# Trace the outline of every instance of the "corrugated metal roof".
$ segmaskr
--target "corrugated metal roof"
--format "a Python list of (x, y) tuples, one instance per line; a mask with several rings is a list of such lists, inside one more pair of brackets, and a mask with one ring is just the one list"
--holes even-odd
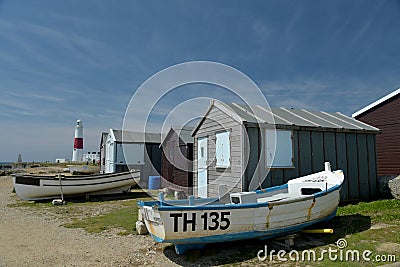
[(157, 133), (144, 133), (138, 132), (126, 131), (111, 129), (115, 138), (117, 142), (126, 142), (145, 143), (143, 142), (150, 143), (161, 143), (161, 134)]
[[(252, 122), (256, 122), (257, 121), (255, 117), (251, 114), (249, 114), (247, 109), (246, 108), (246, 107), (233, 103), (229, 104), (226, 104), (226, 107), (227, 106), (234, 112), (244, 121)], [(218, 103), (220, 102), (216, 102), (214, 103)]]
[(354, 118), (369, 110), (382, 103), (386, 101), (399, 94), (400, 94), (400, 88), (393, 92), (379, 99), (365, 107), (356, 112), (352, 114), (353, 119)]
[[(271, 110), (272, 112), (280, 117), (285, 119), (285, 120), (290, 122), (291, 125), (301, 126), (312, 127), (319, 127), (320, 125), (305, 117), (300, 117), (302, 116), (297, 115), (289, 110), (282, 108), (272, 108)], [(290, 123), (285, 123), (285, 124), (289, 124)]]
[(327, 120), (323, 118), (317, 114), (307, 110), (303, 109), (298, 109), (300, 110), (291, 110), (291, 111), (299, 116), (307, 118), (311, 120), (319, 126), (321, 127), (328, 128), (341, 128), (341, 126), (331, 121)]
[(172, 128), (177, 134), (185, 144), (192, 143), (194, 142), (194, 138), (191, 135), (192, 130), (193, 132), (194, 127), (186, 126), (182, 127), (178, 127), (174, 126)]
[(194, 139), (191, 134), (194, 128), (195, 127), (185, 126), (172, 126), (170, 130), (168, 132), (163, 139), (163, 140), (160, 145), (161, 148), (164, 144), (164, 143), (172, 133), (173, 132), (175, 132), (185, 144), (192, 144), (194, 143)]
[(345, 115), (339, 112), (334, 113), (321, 111), (311, 111), (303, 109), (281, 108), (272, 108), (269, 110), (259, 105), (251, 107), (234, 103), (226, 103), (216, 102), (214, 105), (222, 104), (228, 107), (239, 116), (240, 116), (243, 122), (256, 123), (263, 123), (287, 126), (312, 127), (340, 129), (368, 131), (379, 131), (379, 129), (359, 121), (351, 117)]

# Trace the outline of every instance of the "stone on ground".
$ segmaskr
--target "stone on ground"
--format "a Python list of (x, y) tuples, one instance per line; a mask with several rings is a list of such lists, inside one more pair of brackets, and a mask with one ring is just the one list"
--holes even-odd
[(395, 176), (392, 175), (388, 176), (379, 176), (378, 179), (378, 186), (379, 196), (383, 198), (388, 198), (392, 197), (391, 192), (391, 191), (388, 185), (390, 180), (392, 180), (397, 177)]
[(144, 235), (148, 233), (147, 227), (146, 227), (145, 223), (141, 221), (137, 221), (136, 224), (136, 230), (139, 235)]
[(400, 175), (395, 178), (391, 180), (389, 180), (388, 185), (389, 188), (392, 195), (395, 199), (400, 199)]
[(179, 200), (182, 199), (186, 199), (187, 197), (184, 191), (178, 191), (178, 190), (174, 192), (175, 199)]

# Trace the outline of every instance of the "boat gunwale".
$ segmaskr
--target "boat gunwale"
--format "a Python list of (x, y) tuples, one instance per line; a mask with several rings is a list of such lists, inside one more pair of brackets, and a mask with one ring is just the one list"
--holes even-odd
[[(62, 187), (69, 187), (76, 186), (80, 187), (85, 186), (92, 186), (104, 184), (116, 183), (125, 181), (132, 180), (132, 184), (135, 182), (133, 178), (132, 177), (126, 178), (115, 180), (107, 181), (92, 183), (94, 182), (88, 183), (74, 184), (70, 182), (75, 182), (71, 180), (65, 181), (64, 179), (64, 182), (68, 182), (69, 183), (64, 183), (63, 182)], [(39, 186), (46, 187), (60, 187), (60, 184), (43, 184)], [(76, 181), (80, 181), (83, 179), (80, 179)]]
[(272, 192), (274, 191), (288, 188), (288, 183), (284, 183), (286, 184), (270, 187), (263, 189), (261, 189), (253, 191), (254, 192), (256, 192), (256, 194), (262, 194)]
[[(141, 177), (139, 176), (132, 176), (132, 174), (141, 172), (139, 171), (135, 172), (131, 172), (127, 171), (129, 172), (114, 173), (106, 174), (86, 175), (72, 176), (68, 176), (62, 175), (61, 178), (62, 181), (71, 181), (88, 180), (103, 179), (121, 176), (126, 175), (130, 175), (132, 179)], [(58, 175), (50, 176), (29, 175), (21, 175), (15, 174), (12, 176), (16, 177), (14, 178), (21, 177), (29, 179), (34, 179), (45, 180), (49, 181), (60, 180), (59, 179)], [(17, 183), (15, 184), (19, 184), (21, 183)]]
[[(341, 189), (342, 184), (335, 184), (335, 185), (326, 190), (310, 195), (304, 196), (304, 198), (294, 198), (277, 202), (265, 202), (245, 204), (234, 204), (230, 203), (226, 204), (221, 203), (221, 204), (202, 205), (192, 206), (187, 205), (183, 206), (179, 206), (171, 204), (167, 202), (153, 201), (143, 202), (145, 201), (138, 201), (138, 207), (151, 207), (160, 211), (181, 211), (186, 210), (190, 211), (195, 210), (214, 210), (237, 209), (255, 208), (266, 207), (270, 207), (282, 205), (304, 201), (312, 199), (314, 200), (320, 197), (322, 197), (335, 191)], [(275, 189), (269, 191), (269, 192), (281, 189), (288, 184), (285, 184), (281, 186), (274, 187)], [(218, 200), (218, 198), (205, 198), (203, 202), (208, 202), (205, 200), (214, 200), (211, 202), (215, 202), (215, 199)]]

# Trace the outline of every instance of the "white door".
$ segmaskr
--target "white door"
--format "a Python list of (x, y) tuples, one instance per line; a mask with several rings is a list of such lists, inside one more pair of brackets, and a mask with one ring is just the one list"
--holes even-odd
[(198, 138), (198, 162), (197, 167), (198, 165), (197, 172), (198, 181), (197, 185), (198, 187), (197, 189), (198, 197), (205, 198), (207, 198), (207, 137), (202, 137), (204, 138)]
[(230, 166), (230, 145), (229, 132), (222, 132), (216, 134), (216, 167), (225, 168), (231, 167)]

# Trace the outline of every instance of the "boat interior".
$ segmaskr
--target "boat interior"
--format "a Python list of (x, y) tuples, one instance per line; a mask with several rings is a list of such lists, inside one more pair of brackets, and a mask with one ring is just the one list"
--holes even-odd
[[(222, 194), (217, 198), (195, 198), (190, 195), (188, 199), (178, 200), (164, 200), (163, 192), (159, 194), (159, 201), (153, 201), (142, 203), (146, 206), (158, 205), (163, 206), (193, 206), (216, 205), (260, 204), (265, 203), (287, 203), (293, 201), (297, 201), (301, 199), (306, 199), (326, 192), (331, 188), (336, 187), (342, 183), (343, 173), (342, 171), (330, 172), (332, 171), (324, 171), (312, 174), (288, 181), (286, 184), (250, 192), (243, 192)], [(218, 191), (222, 192), (225, 190), (220, 190)]]

